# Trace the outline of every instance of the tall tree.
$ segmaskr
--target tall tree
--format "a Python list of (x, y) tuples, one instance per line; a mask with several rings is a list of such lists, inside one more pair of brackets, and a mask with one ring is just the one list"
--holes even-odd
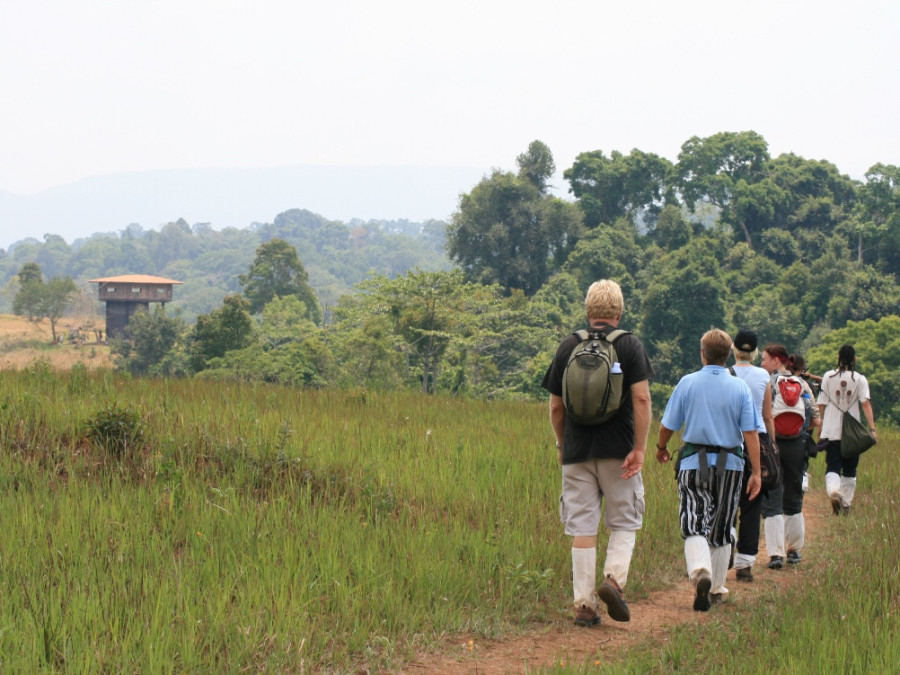
[(47, 318), (50, 324), (53, 342), (57, 342), (56, 327), (59, 320), (63, 315), (71, 302), (73, 296), (78, 293), (78, 288), (70, 277), (54, 277), (45, 284), (41, 309), (42, 315)]
[(572, 167), (564, 172), (564, 176), (570, 183), (572, 193), (578, 198), (588, 228), (594, 228), (601, 224), (613, 225), (619, 218), (626, 217), (634, 223), (638, 214), (653, 222), (664, 204), (672, 202), (674, 198), (668, 187), (668, 179), (672, 169), (670, 161), (653, 154), (634, 149), (628, 156), (614, 150), (608, 159), (601, 150), (581, 153), (576, 159)]
[(54, 277), (47, 282), (43, 281), (41, 269), (36, 263), (25, 263), (19, 273), (20, 286), (13, 303), (14, 314), (27, 317), (29, 321), (39, 321), (46, 317), (50, 323), (52, 342), (57, 342), (56, 326), (78, 289), (70, 277)]
[[(704, 200), (725, 211), (730, 207), (735, 195), (735, 190), (739, 183), (755, 183), (761, 177), (769, 158), (768, 145), (761, 135), (752, 131), (740, 132), (721, 132), (705, 138), (694, 136), (682, 145), (675, 169), (676, 180), (686, 204), (693, 210), (697, 201)], [(754, 243), (742, 220), (737, 219), (736, 225), (742, 232), (748, 244)]]
[(19, 316), (24, 316), (30, 321), (41, 320), (41, 304), (43, 296), (43, 276), (40, 266), (36, 263), (30, 262), (23, 265), (18, 274), (18, 289), (13, 301), (13, 313)]
[(249, 312), (249, 302), (238, 294), (225, 297), (222, 307), (206, 315), (199, 316), (188, 338), (191, 367), (197, 372), (205, 369), (210, 359), (224, 356), (228, 351), (241, 349), (249, 345), (253, 338), (254, 324)]
[[(121, 367), (136, 375), (169, 375), (178, 374), (161, 369), (161, 365), (174, 347), (183, 336), (186, 330), (184, 322), (179, 316), (167, 316), (164, 306), (158, 305), (151, 311), (139, 311), (130, 318), (128, 325), (131, 341), (116, 340), (110, 350), (121, 358)], [(166, 365), (173, 366), (171, 361)]]
[(449, 256), (461, 266), (468, 280), (485, 284), (497, 283), (509, 292), (517, 288), (529, 296), (533, 295), (550, 276), (560, 268), (582, 231), (581, 216), (576, 205), (542, 193), (535, 184), (512, 173), (495, 170), (489, 178), (485, 178), (469, 193), (462, 196), (459, 209), (452, 217), (447, 230), (447, 248)]
[[(878, 163), (872, 166), (865, 174), (866, 182), (859, 189), (861, 212), (860, 220), (871, 225), (866, 231), (877, 252), (875, 263), (882, 272), (900, 276), (900, 167)], [(859, 237), (858, 260), (862, 261), (863, 251), (863, 234)]]
[(239, 276), (244, 295), (250, 303), (249, 307), (252, 314), (261, 313), (266, 304), (276, 297), (296, 296), (306, 305), (307, 317), (317, 324), (321, 323), (321, 311), (314, 291), (308, 282), (308, 274), (299, 258), (296, 248), (282, 239), (276, 238), (262, 244), (257, 248), (256, 256), (247, 273)]
[(548, 146), (539, 140), (535, 140), (530, 143), (526, 152), (518, 156), (517, 161), (519, 168), (519, 177), (535, 186), (541, 193), (545, 193), (548, 186), (548, 181), (554, 173), (556, 168), (552, 154)]

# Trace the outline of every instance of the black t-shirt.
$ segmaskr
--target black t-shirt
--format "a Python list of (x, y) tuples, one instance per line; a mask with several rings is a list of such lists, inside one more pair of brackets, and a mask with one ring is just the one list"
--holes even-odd
[[(653, 370), (646, 352), (638, 338), (629, 333), (621, 336), (614, 343), (618, 359), (623, 371), (623, 401), (618, 413), (605, 423), (595, 426), (582, 426), (566, 419), (565, 428), (563, 464), (571, 464), (593, 459), (612, 458), (625, 458), (634, 446), (634, 419), (630, 388), (632, 384), (653, 378)], [(562, 341), (552, 362), (545, 375), (541, 386), (553, 395), (562, 396), (562, 377), (570, 355), (580, 341), (576, 334), (571, 334)], [(598, 328), (602, 334), (607, 333), (614, 328), (604, 324)]]

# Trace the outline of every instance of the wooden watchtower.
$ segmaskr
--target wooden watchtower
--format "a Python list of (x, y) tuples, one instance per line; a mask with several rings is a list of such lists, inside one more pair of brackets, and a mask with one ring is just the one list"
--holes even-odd
[(130, 338), (128, 326), (131, 316), (138, 311), (149, 311), (150, 302), (170, 302), (173, 297), (173, 286), (184, 282), (147, 275), (124, 275), (90, 280), (90, 283), (98, 283), (98, 299), (106, 303), (106, 333), (109, 338)]

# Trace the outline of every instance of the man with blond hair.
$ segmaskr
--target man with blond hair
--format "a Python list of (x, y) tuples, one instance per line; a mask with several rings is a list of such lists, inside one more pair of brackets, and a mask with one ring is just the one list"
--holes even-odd
[(661, 464), (672, 458), (666, 446), (673, 433), (684, 426), (677, 476), (679, 499), (679, 518), (688, 575), (695, 589), (694, 611), (707, 611), (712, 603), (724, 600), (729, 591), (724, 585), (731, 557), (732, 531), (739, 503), (745, 459), (743, 450), (746, 446), (752, 468), (746, 491), (752, 500), (761, 489), (757, 414), (750, 388), (741, 378), (731, 376), (725, 366), (732, 344), (730, 336), (720, 329), (712, 329), (703, 335), (700, 342), (701, 370), (685, 375), (675, 387), (667, 404), (659, 430), (656, 457)]
[[(630, 613), (624, 593), (638, 529), (642, 526), (644, 507), (644, 488), (641, 475), (651, 414), (649, 383), (653, 371), (643, 346), (635, 336), (626, 332), (613, 340), (618, 362), (614, 366), (623, 372), (622, 402), (618, 412), (605, 422), (591, 426), (579, 424), (567, 416), (563, 396), (563, 377), (569, 358), (581, 340), (575, 332), (562, 341), (542, 383), (543, 388), (550, 392), (550, 419), (562, 472), (562, 495), (560, 501), (560, 517), (572, 542), (571, 550), (575, 623), (581, 627), (600, 624), (599, 600), (605, 604), (610, 617), (617, 621), (630, 621)], [(590, 334), (605, 336), (617, 329), (623, 313), (624, 301), (620, 286), (612, 280), (601, 280), (591, 285), (584, 299)], [(596, 582), (598, 532), (605, 500), (605, 526), (609, 531), (602, 585), (597, 589)]]

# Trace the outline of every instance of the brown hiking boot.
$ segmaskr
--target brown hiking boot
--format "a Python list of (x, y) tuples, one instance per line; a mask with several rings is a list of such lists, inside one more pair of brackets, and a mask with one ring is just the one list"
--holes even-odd
[(838, 496), (830, 496), (830, 502), (832, 507), (833, 515), (837, 516), (841, 514), (842, 508), (841, 501)]
[(743, 568), (738, 568), (736, 571), (736, 579), (740, 581), (749, 582), (753, 582), (754, 578), (750, 567), (745, 567)]
[(581, 605), (576, 608), (574, 621), (575, 625), (585, 627), (590, 627), (598, 625), (601, 623), (601, 616), (596, 610), (586, 605)]
[(611, 576), (607, 576), (604, 582), (598, 590), (599, 599), (606, 604), (607, 610), (609, 615), (613, 620), (621, 622), (626, 622), (630, 621), (630, 611), (625, 601), (623, 592), (615, 580)]

